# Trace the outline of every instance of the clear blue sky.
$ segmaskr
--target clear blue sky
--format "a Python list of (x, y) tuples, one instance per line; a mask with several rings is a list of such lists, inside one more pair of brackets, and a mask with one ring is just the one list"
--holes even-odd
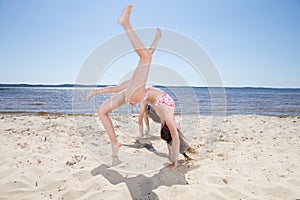
[[(92, 50), (108, 38), (123, 31), (121, 27), (117, 24), (117, 20), (124, 6), (129, 3), (135, 4), (131, 23), (135, 27), (158, 27), (178, 31), (190, 37), (198, 43), (205, 49), (216, 65), (225, 86), (284, 87), (300, 87), (300, 0), (227, 0), (196, 0), (184, 1), (180, 0), (130, 1), (108, 0), (104, 1), (94, 0), (0, 0), (0, 70), (0, 83), (16, 83), (51, 84), (74, 83), (82, 64)], [(112, 84), (119, 80), (115, 77), (108, 77)]]

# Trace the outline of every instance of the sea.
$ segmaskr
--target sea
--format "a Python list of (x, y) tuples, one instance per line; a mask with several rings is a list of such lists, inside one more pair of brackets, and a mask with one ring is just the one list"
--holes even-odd
[[(249, 87), (243, 88), (235, 88), (231, 87), (227, 88), (188, 87), (163, 87), (157, 86), (161, 89), (167, 92), (176, 102), (175, 114), (210, 115), (257, 115), (280, 116), (300, 116), (300, 88), (253, 88)], [(97, 95), (89, 101), (85, 99), (91, 88), (74, 85), (62, 85), (58, 86), (44, 85), (8, 85), (2, 84), (0, 87), (0, 113), (29, 113), (33, 114), (37, 113), (42, 114), (46, 113), (69, 114), (95, 114), (98, 107), (105, 101), (111, 97), (111, 94)], [(139, 109), (139, 105), (130, 106), (125, 104), (112, 112), (114, 113), (125, 113), (138, 114)], [(99, 88), (105, 87), (103, 86), (96, 86)]]

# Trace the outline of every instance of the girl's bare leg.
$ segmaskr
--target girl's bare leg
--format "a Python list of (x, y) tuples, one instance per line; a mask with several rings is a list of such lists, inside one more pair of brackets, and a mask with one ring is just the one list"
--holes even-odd
[[(154, 52), (158, 43), (158, 42), (161, 38), (161, 30), (158, 28), (157, 27), (156, 35), (154, 40), (149, 49), (147, 50), (151, 57), (149, 63), (147, 63), (147, 60), (141, 57), (140, 60), (139, 64), (134, 73), (131, 79), (130, 85), (131, 84), (135, 84), (139, 82), (137, 81), (141, 81), (141, 85), (139, 88), (139, 85), (136, 85), (136, 89), (140, 89), (140, 94), (139, 96), (135, 94), (133, 93), (137, 91), (137, 90), (132, 89), (134, 90), (129, 89), (127, 95), (128, 95), (126, 98), (127, 102), (129, 99), (128, 97), (134, 96), (136, 95), (138, 97), (132, 99), (137, 99), (131, 102), (136, 103), (135, 101), (137, 101), (141, 100), (142, 97), (143, 99), (145, 92), (145, 85), (148, 77), (150, 66), (151, 59)], [(131, 94), (130, 92), (131, 90)]]
[(140, 40), (136, 34), (133, 30), (130, 23), (130, 16), (133, 5), (129, 5), (124, 8), (124, 9), (122, 14), (118, 21), (120, 25), (124, 28), (133, 47), (136, 53), (139, 55), (140, 59), (138, 65), (138, 66), (134, 72), (126, 91), (125, 96), (125, 101), (129, 103), (135, 104), (136, 103), (142, 99), (145, 93), (145, 87), (148, 77), (151, 60), (152, 59), (151, 55)]
[(161, 35), (161, 30), (158, 28), (157, 27), (156, 34), (155, 38), (153, 42), (148, 50), (148, 51), (152, 56), (155, 50), (159, 40), (160, 40), (162, 36)]
[(124, 28), (128, 36), (133, 47), (137, 54), (141, 57), (146, 57), (150, 55), (144, 45), (133, 30), (132, 29), (130, 22), (130, 16), (133, 5), (127, 5), (124, 9), (122, 14), (118, 20), (119, 24)]
[(102, 104), (98, 109), (97, 112), (98, 116), (102, 123), (109, 137), (112, 147), (112, 156), (117, 156), (119, 149), (122, 145), (118, 141), (115, 135), (115, 130), (114, 130), (112, 122), (108, 114), (113, 110), (119, 107), (125, 103), (124, 98), (125, 91), (118, 93), (113, 96)]
[(129, 83), (129, 80), (126, 81), (117, 86), (109, 86), (99, 89), (94, 89), (90, 90), (90, 91), (87, 97), (87, 100), (90, 100), (94, 95), (101, 94), (113, 93), (117, 93), (121, 91), (126, 89)]

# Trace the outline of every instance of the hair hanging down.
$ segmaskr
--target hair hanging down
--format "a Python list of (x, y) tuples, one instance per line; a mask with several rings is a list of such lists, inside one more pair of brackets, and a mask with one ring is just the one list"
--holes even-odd
[[(184, 137), (182, 133), (179, 129), (177, 129), (179, 137), (180, 143), (180, 148), (179, 152), (182, 154), (189, 160), (192, 159), (188, 156), (184, 153), (190, 149), (190, 147), (184, 139)], [(164, 123), (161, 129), (161, 138), (166, 141), (169, 145), (172, 145), (172, 139), (170, 131), (166, 123)]]
[[(161, 138), (167, 142), (167, 143), (171, 145), (172, 143), (172, 139), (170, 131), (166, 123), (164, 123), (161, 129)], [(150, 118), (155, 122), (157, 123), (161, 123), (161, 120), (153, 108), (150, 104), (147, 104), (147, 109), (146, 109)], [(183, 153), (189, 148), (189, 146), (183, 138), (184, 138), (183, 134), (182, 133), (178, 128), (177, 130), (179, 135), (180, 143), (180, 153), (184, 154)]]
[[(184, 137), (180, 129), (177, 129), (179, 137), (180, 143), (180, 150), (179, 152), (184, 155), (184, 156), (187, 160), (191, 160), (191, 159), (185, 152), (187, 151), (191, 153), (197, 153), (197, 149), (196, 151), (195, 149), (190, 147), (186, 141), (185, 142)], [(172, 145), (172, 139), (170, 131), (166, 123), (163, 123), (161, 130), (161, 138), (166, 141), (168, 145)], [(153, 108), (150, 104), (147, 104), (146, 109), (147, 112), (149, 116), (153, 121), (157, 123), (161, 123), (161, 120)]]
[(146, 109), (149, 116), (153, 121), (157, 123), (161, 123), (161, 119), (160, 118), (157, 114), (153, 108), (150, 104), (147, 104), (147, 108)]

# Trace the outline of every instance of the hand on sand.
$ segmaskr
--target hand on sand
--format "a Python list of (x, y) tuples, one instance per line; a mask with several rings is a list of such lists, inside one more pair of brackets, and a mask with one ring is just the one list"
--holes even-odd
[(197, 149), (190, 147), (189, 146), (187, 150), (189, 153), (198, 154), (199, 154), (199, 151)]
[(167, 167), (169, 169), (173, 169), (177, 168), (177, 163), (173, 162), (172, 164), (168, 164)]

